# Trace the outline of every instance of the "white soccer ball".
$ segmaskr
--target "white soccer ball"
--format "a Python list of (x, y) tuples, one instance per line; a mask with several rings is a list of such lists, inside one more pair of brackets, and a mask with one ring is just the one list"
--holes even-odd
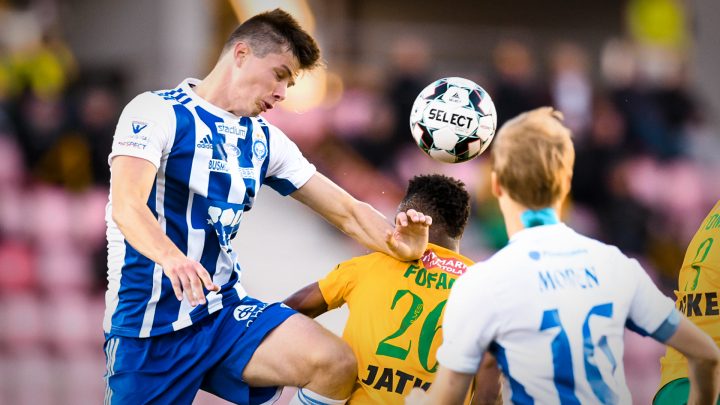
[(481, 154), (489, 145), (495, 133), (497, 122), (497, 117), (494, 103), (486, 91), (471, 80), (457, 77), (450, 77), (436, 80), (424, 89), (415, 100), (410, 117), (410, 128), (417, 145), (427, 154), (437, 160), (450, 163), (457, 163), (467, 161)]

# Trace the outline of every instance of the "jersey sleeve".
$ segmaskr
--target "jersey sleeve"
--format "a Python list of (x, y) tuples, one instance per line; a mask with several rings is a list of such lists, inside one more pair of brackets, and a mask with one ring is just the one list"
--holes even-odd
[(163, 154), (171, 148), (170, 144), (175, 124), (170, 105), (153, 93), (147, 92), (137, 96), (124, 108), (115, 131), (111, 153), (108, 159), (109, 164), (115, 156), (131, 156), (140, 158), (150, 161), (155, 167), (159, 167)]
[(347, 297), (353, 289), (356, 283), (358, 271), (358, 266), (357, 259), (352, 259), (338, 265), (324, 278), (318, 281), (319, 287), (324, 299), (328, 306), (328, 309), (333, 309), (342, 306), (345, 302)]
[(296, 144), (289, 139), (280, 129), (272, 125), (268, 125), (270, 132), (270, 152), (268, 168), (264, 183), (268, 185), (282, 195), (288, 195), (304, 185), (312, 176), (316, 172), (316, 168), (303, 156)]
[[(476, 311), (479, 302), (494, 302), (492, 291), (482, 286), (490, 283), (479, 281), (479, 274), (467, 274), (457, 279), (451, 290), (445, 311), (443, 323), (443, 342), (437, 352), (437, 359), (441, 365), (456, 372), (468, 374), (474, 374), (477, 370), (483, 355), (495, 337), (497, 326), (494, 321), (495, 317), (491, 311)], [(476, 266), (472, 273), (478, 273), (483, 270)]]
[(675, 332), (682, 317), (675, 307), (674, 302), (660, 291), (637, 261), (633, 259), (628, 259), (629, 270), (637, 275), (637, 282), (630, 306), (626, 327), (644, 336), (649, 336), (661, 342), (667, 341)]

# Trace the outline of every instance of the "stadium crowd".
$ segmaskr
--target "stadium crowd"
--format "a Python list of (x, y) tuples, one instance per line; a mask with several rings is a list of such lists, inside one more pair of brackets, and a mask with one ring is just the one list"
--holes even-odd
[[(79, 65), (53, 23), (34, 8), (13, 8), (0, 2), (0, 403), (97, 403), (103, 394), (102, 314), (106, 264), (104, 211), (109, 177), (107, 159), (120, 109), (128, 99), (123, 72)], [(639, 259), (669, 296), (688, 241), (702, 218), (717, 199), (720, 137), (708, 123), (702, 101), (689, 88), (687, 60), (672, 48), (653, 48), (632, 40), (609, 39), (599, 51), (571, 42), (559, 43), (546, 53), (538, 54), (523, 40), (509, 39), (496, 44), (491, 62), (478, 67), (474, 79), (492, 95), (499, 114), (498, 124), (522, 111), (549, 104), (562, 111), (574, 133), (577, 153), (572, 196), (563, 218), (581, 232), (615, 245)], [(403, 38), (391, 46), (384, 67), (357, 65), (340, 74), (345, 84), (336, 103), (304, 113), (301, 126), (295, 113), (278, 109), (266, 115), (296, 141), (311, 162), (356, 196), (391, 214), (408, 179), (419, 173), (442, 172), (464, 180), (474, 198), (470, 224), (462, 246), (465, 254), (475, 260), (484, 259), (507, 242), (500, 212), (489, 191), (487, 154), (459, 166), (434, 162), (414, 145), (408, 129), (409, 110), (418, 92), (434, 79), (451, 74), (434, 70), (432, 48), (420, 38)], [(659, 373), (649, 373), (663, 349), (629, 336), (626, 358), (629, 387), (641, 398), (649, 398), (656, 388)]]

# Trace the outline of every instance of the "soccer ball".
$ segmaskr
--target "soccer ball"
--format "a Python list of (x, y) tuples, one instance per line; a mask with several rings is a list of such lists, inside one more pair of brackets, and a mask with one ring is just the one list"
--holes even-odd
[(450, 77), (436, 80), (424, 89), (415, 100), (410, 117), (410, 128), (417, 145), (431, 157), (442, 162), (457, 163), (469, 160), (479, 155), (488, 147), (495, 133), (497, 122), (497, 117), (494, 104), (487, 92), (473, 81), (457, 77)]

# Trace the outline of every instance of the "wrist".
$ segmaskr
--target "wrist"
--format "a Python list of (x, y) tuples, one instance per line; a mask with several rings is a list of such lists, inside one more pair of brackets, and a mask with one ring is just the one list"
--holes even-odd
[(185, 259), (187, 257), (174, 246), (172, 246), (162, 251), (158, 257), (157, 263), (166, 268), (168, 263), (176, 261)]

